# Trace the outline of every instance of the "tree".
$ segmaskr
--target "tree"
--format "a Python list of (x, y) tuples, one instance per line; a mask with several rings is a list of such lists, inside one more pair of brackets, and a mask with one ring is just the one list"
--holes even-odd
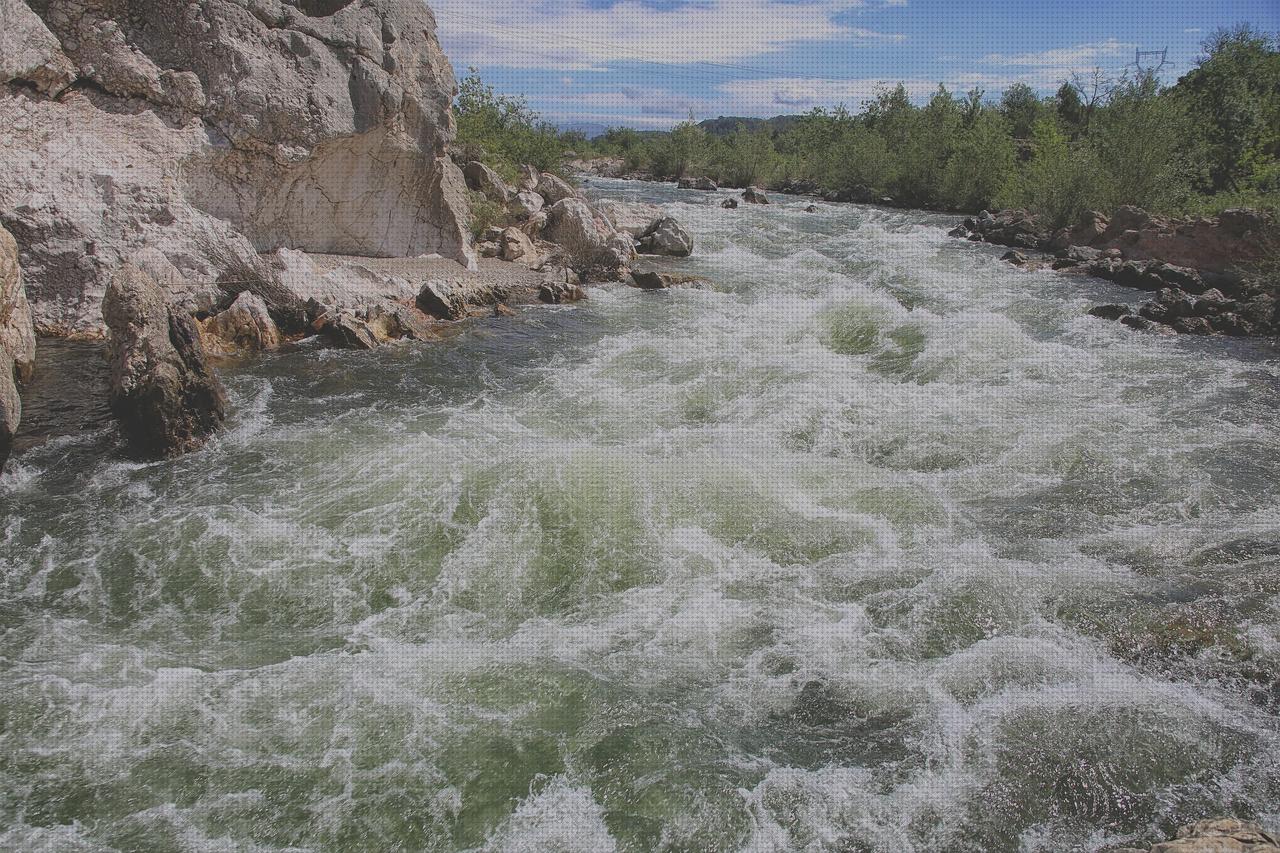
[(1053, 118), (1044, 116), (1033, 125), (1031, 140), (1032, 155), (999, 195), (998, 202), (1001, 206), (1027, 208), (1044, 216), (1052, 226), (1058, 227), (1077, 220), (1084, 211), (1101, 207), (1099, 194), (1100, 170), (1088, 147), (1080, 146), (1073, 149)]
[(958, 210), (974, 211), (993, 206), (994, 201), (1011, 178), (1015, 168), (1016, 152), (1005, 121), (998, 111), (989, 108), (980, 110), (971, 124), (960, 134), (943, 170), (941, 178), (940, 197), (944, 206)]
[(1063, 81), (1055, 96), (1057, 115), (1063, 126), (1071, 130), (1073, 137), (1083, 132), (1085, 123), (1084, 118), (1085, 109), (1084, 104), (1076, 87), (1070, 82)]
[(1016, 138), (1023, 139), (1031, 136), (1032, 130), (1041, 113), (1041, 103), (1034, 91), (1029, 85), (1020, 82), (1012, 85), (1003, 94), (1000, 104), (1000, 109)]
[[(1216, 31), (1202, 45), (1205, 52), (1197, 67), (1178, 81), (1173, 92), (1184, 104), (1208, 145), (1210, 187), (1215, 191), (1237, 189), (1261, 175), (1265, 176), (1280, 156), (1280, 37), (1267, 35), (1246, 25)], [(1280, 186), (1272, 185), (1268, 191), (1280, 191)]]

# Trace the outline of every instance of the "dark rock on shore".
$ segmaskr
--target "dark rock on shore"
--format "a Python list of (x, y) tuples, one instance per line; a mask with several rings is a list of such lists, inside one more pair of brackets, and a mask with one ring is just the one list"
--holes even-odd
[[(1274, 226), (1266, 214), (1257, 211), (1227, 210), (1215, 219), (1198, 218), (1175, 220), (1156, 217), (1136, 207), (1119, 207), (1111, 218), (1095, 212), (1086, 213), (1076, 225), (1050, 233), (1037, 217), (1023, 210), (985, 211), (949, 232), (954, 237), (1014, 247), (1003, 258), (1019, 265), (1040, 266), (1023, 254), (1029, 251), (1052, 253), (1054, 270), (1079, 271), (1156, 295), (1137, 312), (1147, 329), (1158, 324), (1186, 334), (1270, 335), (1280, 332), (1274, 297), (1247, 281), (1238, 267), (1260, 257), (1263, 231)], [(1126, 324), (1139, 327), (1136, 319)]]
[(661, 272), (656, 271), (635, 271), (632, 275), (632, 285), (641, 289), (650, 290), (658, 290), (686, 286), (704, 286), (710, 283), (707, 279), (697, 276)]
[(207, 365), (198, 330), (191, 317), (167, 306), (164, 292), (149, 274), (132, 264), (125, 264), (114, 276), (103, 299), (103, 317), (109, 333), (109, 358), (111, 367), (110, 404), (130, 452), (144, 458), (163, 458), (196, 449), (222, 424), (226, 414), (226, 394), (220, 382)]

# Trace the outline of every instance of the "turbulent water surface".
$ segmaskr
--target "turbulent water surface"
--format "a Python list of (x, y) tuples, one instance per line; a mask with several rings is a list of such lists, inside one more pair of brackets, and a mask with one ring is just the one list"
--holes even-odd
[(1070, 851), (1167, 837), (1180, 822), (1225, 813), (1280, 819), (1280, 364), (1261, 343), (1145, 335), (1083, 315), (1089, 303), (1134, 297), (1101, 282), (1000, 264), (998, 250), (946, 238), (952, 218), (795, 200), (722, 211), (718, 195), (601, 181), (594, 191), (659, 202), (693, 230), (698, 253), (677, 268), (712, 277), (714, 289), (650, 293), (619, 286), (592, 289), (587, 304), (473, 322), (451, 340), (358, 353), (307, 349), (224, 371), (235, 411), (229, 430), (206, 449), (176, 461), (141, 466), (114, 456), (108, 427), (56, 437), (20, 453), (0, 484), (0, 848), (58, 850), (615, 850)]

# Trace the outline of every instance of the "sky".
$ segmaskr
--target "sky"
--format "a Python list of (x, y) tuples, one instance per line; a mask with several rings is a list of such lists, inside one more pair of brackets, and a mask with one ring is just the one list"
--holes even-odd
[(992, 98), (1017, 81), (1050, 95), (1070, 74), (1100, 68), (1114, 77), (1135, 65), (1135, 50), (1169, 50), (1161, 75), (1169, 83), (1193, 67), (1204, 38), (1216, 28), (1246, 22), (1271, 32), (1280, 32), (1280, 0), (1127, 0), (1033, 0), (645, 0), (427, 0), (437, 17), (439, 37), (460, 79), (473, 67), (502, 94), (523, 95), (544, 118), (563, 127), (625, 126), (660, 130), (693, 116), (699, 120), (725, 115), (766, 117), (843, 104), (855, 111), (881, 87), (902, 82), (918, 102), (942, 84), (959, 93), (978, 86)]

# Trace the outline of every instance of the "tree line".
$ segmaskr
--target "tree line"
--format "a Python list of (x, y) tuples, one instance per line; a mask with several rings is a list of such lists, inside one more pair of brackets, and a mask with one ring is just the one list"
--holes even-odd
[(556, 171), (567, 155), (616, 157), (625, 161), (625, 169), (667, 179), (705, 175), (732, 187), (803, 188), (863, 199), (890, 197), (897, 204), (967, 213), (984, 208), (1027, 207), (1058, 225), (1076, 220), (1086, 209), (1108, 211), (1126, 203), (1167, 214), (1206, 214), (1232, 207), (1280, 208), (1280, 37), (1243, 25), (1212, 34), (1194, 68), (1169, 87), (1141, 70), (1112, 80), (1098, 71), (1063, 81), (1053, 96), (1042, 99), (1026, 84), (1015, 84), (993, 101), (978, 89), (959, 96), (942, 86), (921, 106), (914, 104), (902, 84), (879, 92), (856, 113), (842, 106), (816, 109), (779, 129), (739, 127), (726, 135), (711, 134), (691, 118), (663, 134), (615, 128), (593, 140), (561, 132), (539, 119), (523, 99), (497, 95), (473, 73), (463, 82), (457, 105), (460, 147), (511, 175), (520, 162)]

